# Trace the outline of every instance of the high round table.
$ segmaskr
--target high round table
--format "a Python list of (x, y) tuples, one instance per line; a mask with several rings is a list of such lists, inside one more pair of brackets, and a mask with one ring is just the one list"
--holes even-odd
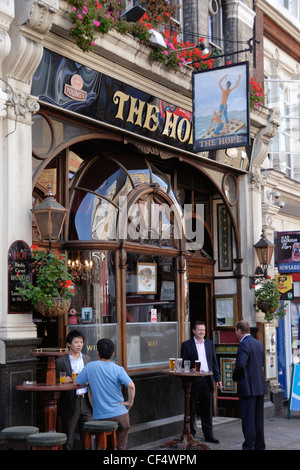
[(184, 424), (182, 433), (181, 437), (165, 442), (161, 447), (176, 447), (179, 449), (187, 449), (191, 447), (197, 447), (203, 450), (209, 449), (209, 447), (193, 437), (190, 431), (190, 403), (192, 380), (194, 378), (213, 375), (212, 371), (204, 372), (198, 372), (193, 369), (189, 372), (185, 372), (183, 368), (181, 371), (170, 371), (169, 369), (165, 369), (161, 371), (161, 372), (170, 376), (179, 377), (182, 379), (182, 383), (184, 391), (185, 402), (184, 403)]
[(56, 383), (55, 358), (60, 356), (69, 354), (69, 352), (64, 349), (48, 348), (44, 349), (39, 349), (32, 353), (32, 355), (40, 357), (47, 357), (46, 383), (34, 383), (36, 382), (23, 383), (23, 385), (17, 385), (16, 389), (20, 391), (35, 392), (41, 392), (44, 404), (44, 410), (45, 432), (49, 431), (56, 432), (57, 410), (57, 404), (61, 392), (75, 390), (84, 387), (72, 382), (70, 383)]
[(42, 394), (44, 405), (44, 411), (45, 431), (56, 432), (57, 412), (57, 403), (59, 399), (61, 392), (69, 391), (78, 389), (84, 387), (72, 382), (63, 384), (57, 383), (53, 385), (44, 384), (40, 383), (36, 384), (34, 383), (30, 383), (16, 386), (16, 389), (20, 391), (35, 392), (43, 393)]

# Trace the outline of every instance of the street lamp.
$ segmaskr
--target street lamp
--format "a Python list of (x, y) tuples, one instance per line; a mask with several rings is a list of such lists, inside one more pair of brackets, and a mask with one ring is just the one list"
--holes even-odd
[(51, 249), (51, 240), (58, 240), (63, 226), (64, 221), (66, 216), (67, 210), (54, 199), (54, 194), (52, 191), (52, 185), (49, 183), (45, 194), (45, 198), (41, 204), (31, 211), (35, 217), (38, 228), (40, 235), (42, 241), (47, 240), (49, 241), (49, 252)]
[(264, 228), (262, 230), (262, 234), (260, 240), (254, 245), (255, 252), (258, 258), (260, 265), (256, 268), (254, 276), (250, 276), (250, 287), (258, 284), (268, 277), (267, 273), (273, 254), (275, 246), (266, 236)]

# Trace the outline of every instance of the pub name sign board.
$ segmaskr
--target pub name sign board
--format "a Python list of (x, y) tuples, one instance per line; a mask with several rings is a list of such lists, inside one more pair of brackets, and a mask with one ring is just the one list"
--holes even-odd
[[(245, 146), (249, 144), (248, 89), (248, 65), (244, 63), (236, 68), (222, 71), (223, 75), (229, 74), (228, 79), (223, 85), (232, 79), (232, 92), (228, 100), (228, 111), (222, 113), (221, 119), (232, 119), (232, 113), (236, 115), (236, 103), (239, 102), (240, 118), (241, 122), (236, 126), (231, 123), (228, 128), (224, 128), (216, 146), (216, 139), (202, 139), (194, 136), (194, 126), (198, 127), (197, 119), (193, 121), (193, 113), (163, 99), (156, 97), (145, 92), (53, 52), (45, 49), (43, 58), (33, 78), (31, 93), (36, 96), (42, 101), (114, 126), (176, 148), (191, 152), (207, 152), (212, 149)], [(203, 91), (203, 84), (209, 81), (218, 79), (213, 75), (203, 76), (194, 76), (194, 87)], [(200, 108), (204, 113), (204, 109), (198, 106), (199, 101), (194, 91), (194, 103), (197, 116)], [(215, 89), (209, 91), (209, 96), (214, 96), (220, 101)], [(235, 78), (241, 76), (237, 84)], [(215, 156), (207, 156), (215, 160)], [(210, 107), (211, 114), (214, 107)]]

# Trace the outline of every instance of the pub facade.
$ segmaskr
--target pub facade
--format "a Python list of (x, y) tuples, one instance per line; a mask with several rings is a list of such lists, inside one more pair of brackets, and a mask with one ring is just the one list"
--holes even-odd
[[(168, 358), (180, 356), (181, 342), (191, 337), (191, 324), (196, 320), (206, 321), (207, 337), (215, 341), (223, 383), (223, 392), (215, 401), (215, 410), (229, 415), (237, 412), (228, 397), (236, 399), (235, 383), (226, 379), (226, 369), (236, 351), (234, 326), (237, 319), (245, 318), (258, 333), (249, 278), (253, 273), (254, 260), (253, 245), (261, 236), (262, 220), (260, 210), (261, 185), (260, 166), (267, 154), (269, 141), (277, 130), (277, 116), (265, 107), (250, 112), (250, 144), (244, 147), (222, 149), (195, 153), (193, 148), (192, 95), (192, 71), (188, 66), (175, 73), (158, 64), (149, 62), (148, 48), (131, 36), (112, 31), (98, 38), (93, 52), (83, 53), (69, 38), (68, 2), (51, 0), (43, 2), (27, 2), (28, 11), (21, 8), (20, 2), (9, 1), (1, 11), (1, 30), (7, 44), (2, 59), (1, 102), (1, 135), (3, 157), (1, 163), (1, 212), (4, 223), (1, 228), (1, 251), (4, 262), (1, 267), (0, 372), (2, 403), (0, 428), (20, 424), (30, 424), (42, 420), (32, 397), (15, 390), (15, 386), (25, 381), (39, 380), (41, 365), (30, 353), (37, 348), (65, 347), (66, 334), (72, 329), (79, 329), (85, 335), (85, 352), (96, 360), (96, 341), (103, 337), (110, 337), (116, 345), (114, 360), (125, 368), (136, 384), (136, 400), (131, 412), (130, 445), (180, 432), (182, 428), (183, 396), (179, 381), (160, 372), (168, 366)], [(65, 253), (69, 268), (74, 277), (75, 297), (67, 314), (54, 318), (46, 318), (30, 307), (15, 292), (16, 273), (29, 268), (25, 256), (33, 243), (47, 250), (48, 243), (40, 240), (32, 210), (44, 200), (49, 182), (57, 201), (68, 210), (60, 239), (52, 243), (52, 249)], [(245, 28), (250, 26), (254, 16), (249, 10)]]

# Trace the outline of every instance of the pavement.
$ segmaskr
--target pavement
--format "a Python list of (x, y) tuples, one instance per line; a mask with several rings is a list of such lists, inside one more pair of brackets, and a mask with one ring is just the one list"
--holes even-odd
[[(274, 451), (277, 450), (300, 450), (300, 416), (299, 412), (291, 411), (288, 419), (287, 411), (284, 410), (282, 413), (265, 419), (264, 423), (266, 450)], [(201, 427), (201, 423), (197, 422), (198, 431), (195, 437), (202, 444), (207, 444), (210, 450), (216, 450), (223, 451), (228, 450), (233, 451), (242, 449), (243, 436), (241, 424), (241, 420), (238, 418), (213, 417), (213, 430), (215, 437), (219, 440), (219, 444), (210, 443), (206, 443), (203, 437)], [(156, 450), (171, 450), (163, 446), (168, 441), (181, 437), (179, 436), (170, 436), (169, 438), (149, 443), (129, 450), (145, 450), (149, 451)], [(171, 448), (176, 450), (176, 447)]]

